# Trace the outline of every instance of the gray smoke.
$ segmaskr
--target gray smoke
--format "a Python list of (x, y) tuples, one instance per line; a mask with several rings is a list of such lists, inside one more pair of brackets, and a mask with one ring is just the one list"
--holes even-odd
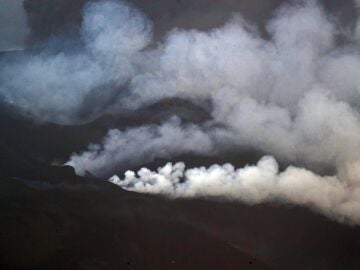
[(143, 168), (136, 179), (133, 173), (128, 173), (124, 181), (114, 177), (112, 181), (132, 190), (141, 192), (162, 193), (172, 197), (222, 196), (250, 203), (255, 203), (278, 199), (313, 207), (332, 216), (358, 223), (360, 167), (360, 118), (358, 105), (360, 100), (360, 55), (359, 50), (360, 22), (353, 28), (345, 28), (316, 1), (299, 1), (283, 4), (266, 24), (267, 37), (254, 25), (245, 20), (241, 14), (236, 14), (224, 25), (206, 31), (178, 29), (171, 30), (161, 42), (156, 43), (152, 38), (152, 23), (137, 9), (121, 1), (102, 1), (86, 5), (81, 33), (85, 49), (57, 54), (47, 53), (26, 56), (17, 61), (8, 62), (0, 67), (0, 94), (5, 101), (41, 120), (65, 123), (75, 123), (81, 121), (80, 113), (91, 108), (91, 113), (85, 117), (91, 119), (106, 113), (119, 114), (123, 110), (132, 111), (169, 98), (187, 99), (196, 104), (211, 101), (211, 120), (202, 124), (188, 124), (173, 119), (160, 125), (152, 125), (122, 130), (111, 130), (101, 143), (91, 145), (86, 151), (73, 155), (68, 162), (80, 175), (88, 171), (100, 175), (107, 174), (123, 163), (137, 166), (158, 158), (166, 159), (189, 153), (208, 155), (227, 149), (251, 148), (274, 156), (288, 163), (301, 164), (310, 169), (334, 167), (337, 175), (330, 177), (323, 177), (305, 169), (290, 167), (284, 172), (279, 172), (274, 158), (264, 158), (255, 166), (237, 170), (228, 165), (215, 165), (209, 169), (200, 168), (185, 171), (183, 164), (167, 165), (155, 173)]
[(151, 125), (134, 128), (122, 131), (116, 129), (110, 130), (108, 134), (101, 145), (90, 145), (89, 150), (79, 155), (74, 155), (68, 163), (76, 169), (76, 173), (83, 175), (88, 169), (92, 174), (103, 175), (109, 173), (113, 170), (115, 166), (121, 166), (121, 164), (127, 164), (127, 166), (134, 166), (148, 162), (158, 158), (168, 159), (175, 155), (192, 153), (205, 155), (211, 153), (214, 149), (211, 134), (206, 134), (198, 127), (192, 124), (182, 125), (179, 118), (173, 118), (159, 126), (157, 125)]
[[(93, 3), (87, 6), (84, 11), (84, 19), (81, 33), (85, 48), (80, 50), (62, 52), (54, 54), (47, 51), (37, 54), (27, 54), (19, 57), (3, 60), (0, 67), (0, 95), (5, 102), (14, 106), (20, 110), (31, 115), (40, 121), (51, 121), (61, 123), (76, 123), (98, 116), (105, 104), (118, 95), (119, 88), (135, 75), (136, 58), (141, 58), (140, 51), (148, 45), (151, 39), (151, 23), (139, 12), (121, 2), (104, 1), (99, 3)], [(91, 105), (91, 112), (84, 120), (80, 117), (82, 110), (88, 110)]]

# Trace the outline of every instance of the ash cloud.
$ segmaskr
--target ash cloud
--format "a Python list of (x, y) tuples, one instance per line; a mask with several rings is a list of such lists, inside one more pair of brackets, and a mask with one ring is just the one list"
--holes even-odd
[[(359, 22), (353, 20), (353, 26), (344, 25), (341, 19), (326, 11), (323, 5), (316, 1), (297, 1), (281, 4), (262, 28), (248, 20), (241, 13), (235, 14), (221, 26), (192, 29), (173, 28), (163, 38), (153, 37), (153, 22), (134, 6), (121, 1), (100, 1), (88, 4), (85, 8), (81, 30), (82, 44), (78, 49), (59, 53), (47, 52), (22, 56), (18, 59), (7, 61), (0, 69), (0, 95), (5, 102), (29, 113), (38, 120), (65, 123), (77, 123), (90, 120), (107, 113), (118, 115), (125, 111), (134, 113), (145, 106), (173, 98), (189, 100), (195, 104), (211, 103), (208, 109), (212, 119), (202, 123), (185, 123), (172, 119), (159, 125), (149, 125), (120, 130), (112, 129), (102, 142), (90, 145), (84, 152), (73, 154), (67, 164), (74, 166), (79, 175), (89, 171), (98, 175), (107, 175), (123, 164), (138, 166), (158, 158), (168, 159), (184, 154), (211, 155), (229, 149), (250, 148), (273, 156), (284, 162), (299, 165), (279, 172), (277, 163), (273, 158), (265, 157), (256, 165), (237, 170), (229, 165), (185, 170), (183, 164), (167, 165), (156, 173), (143, 168), (137, 177), (132, 173), (127, 173), (124, 182), (115, 177), (111, 180), (122, 186), (138, 192), (162, 193), (172, 197), (221, 196), (250, 203), (256, 203), (278, 199), (293, 203), (310, 206), (337, 218), (359, 223), (358, 202), (360, 127), (359, 103), (360, 83)], [(324, 177), (309, 170), (319, 171), (323, 167), (333, 167), (336, 172), (336, 176)], [(91, 110), (84, 117), (82, 112)]]

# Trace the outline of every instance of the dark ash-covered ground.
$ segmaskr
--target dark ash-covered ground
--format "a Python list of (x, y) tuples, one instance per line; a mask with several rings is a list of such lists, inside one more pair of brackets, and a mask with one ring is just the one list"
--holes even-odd
[[(69, 151), (102, 135), (101, 125), (108, 122), (104, 120), (76, 127), (66, 127), (53, 124), (39, 125), (3, 112), (1, 122), (2, 128), (1, 136), (0, 169), (1, 175), (0, 188), (1, 264), (4, 269), (318, 269), (357, 269), (360, 264), (358, 253), (360, 246), (360, 229), (330, 220), (307, 209), (285, 205), (269, 205), (247, 206), (237, 203), (200, 200), (172, 200), (128, 192), (103, 180), (91, 177), (85, 178), (76, 176), (71, 167), (58, 167), (48, 165), (52, 159), (65, 157)], [(184, 103), (179, 108), (168, 111), (184, 117), (196, 108)], [(257, 154), (245, 153), (242, 160), (236, 159), (239, 166), (256, 159)], [(207, 163), (202, 157), (188, 157), (184, 159), (192, 166)], [(151, 121), (139, 113), (138, 121)], [(163, 161), (155, 161), (150, 166), (155, 167)], [(123, 119), (121, 124), (136, 122)], [(156, 112), (156, 105), (149, 110)], [(221, 160), (220, 156), (212, 159)]]

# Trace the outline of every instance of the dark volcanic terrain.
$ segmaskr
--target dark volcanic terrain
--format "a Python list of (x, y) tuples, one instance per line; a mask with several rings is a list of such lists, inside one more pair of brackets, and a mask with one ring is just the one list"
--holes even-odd
[[(58, 151), (59, 158), (72, 148), (80, 147), (79, 142), (84, 143), (96, 139), (97, 133), (87, 131), (97, 129), (101, 134), (98, 122), (76, 127), (62, 127), (54, 124), (34, 125), (30, 121), (17, 119), (3, 112), (2, 117), (0, 164), (0, 232), (1, 264), (4, 269), (285, 269), (358, 269), (360, 262), (358, 251), (360, 247), (360, 228), (338, 223), (330, 220), (307, 209), (285, 205), (269, 205), (247, 206), (238, 203), (209, 201), (204, 199), (190, 200), (173, 200), (125, 191), (106, 181), (92, 177), (84, 178), (76, 176), (71, 167), (60, 167), (48, 165)], [(189, 164), (212, 163), (199, 157), (184, 157)], [(239, 166), (252, 159), (256, 160), (256, 154), (243, 154), (242, 158), (237, 160)], [(181, 112), (195, 109), (183, 104)], [(162, 165), (161, 161), (156, 161), (151, 166)], [(54, 138), (61, 138), (61, 143)], [(43, 147), (38, 147), (43, 140)], [(138, 121), (146, 121), (140, 117)]]

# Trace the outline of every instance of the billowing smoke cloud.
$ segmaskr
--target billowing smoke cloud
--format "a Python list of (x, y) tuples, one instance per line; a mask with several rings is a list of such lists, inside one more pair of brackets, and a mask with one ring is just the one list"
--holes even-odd
[[(115, 97), (121, 94), (119, 88), (134, 75), (136, 60), (140, 51), (148, 45), (151, 39), (151, 25), (141, 13), (122, 3), (116, 3), (109, 1), (94, 3), (86, 7), (84, 11), (84, 20), (82, 30), (82, 37), (85, 48), (52, 54), (50, 45), (49, 50), (38, 54), (29, 54), (12, 59), (4, 59), (0, 67), (0, 96), (8, 103), (33, 116), (40, 121), (51, 121), (63, 123), (69, 123), (78, 122), (98, 115), (100, 110)], [(87, 112), (85, 119), (80, 118), (84, 111)]]
[(306, 205), (324, 213), (333, 218), (353, 223), (360, 223), (360, 187), (359, 183), (352, 185), (342, 181), (336, 177), (322, 177), (302, 168), (290, 167), (283, 172), (279, 172), (278, 165), (273, 157), (265, 156), (256, 165), (235, 169), (231, 164), (219, 165), (214, 165), (209, 168), (204, 167), (185, 170), (185, 163), (168, 164), (154, 172), (144, 168), (138, 171), (137, 175), (132, 171), (127, 171), (123, 180), (114, 175), (110, 181), (126, 189), (145, 193), (162, 194), (174, 198), (184, 197), (189, 198), (196, 197), (225, 198), (252, 204), (277, 201), (279, 200), (295, 204)]
[[(230, 146), (250, 146), (283, 159), (313, 165), (335, 165), (357, 158), (356, 150), (360, 143), (359, 131), (360, 127), (359, 116), (355, 106), (359, 98), (357, 66), (360, 62), (359, 54), (354, 50), (335, 47), (336, 26), (313, 1), (299, 4), (283, 6), (268, 24), (268, 30), (272, 37), (270, 41), (262, 39), (255, 30), (238, 16), (225, 25), (208, 32), (176, 30), (169, 34), (166, 40), (155, 49), (145, 50), (142, 65), (144, 70), (131, 78), (129, 95), (120, 99), (117, 103), (124, 107), (134, 109), (166, 98), (179, 97), (196, 101), (210, 99), (213, 104), (212, 116), (215, 122), (226, 125), (227, 141)], [(74, 156), (78, 160), (82, 157)]]
[(102, 143), (91, 145), (85, 152), (73, 155), (68, 162), (81, 175), (87, 171), (104, 176), (124, 165), (138, 166), (158, 158), (167, 159), (189, 153), (208, 155), (228, 149), (240, 151), (245, 147), (276, 156), (279, 160), (317, 170), (324, 167), (335, 168), (337, 176), (322, 177), (304, 169), (291, 167), (279, 174), (276, 162), (271, 158), (262, 159), (257, 166), (244, 168), (236, 171), (229, 165), (195, 169), (185, 171), (182, 164), (167, 165), (156, 174), (143, 169), (137, 179), (129, 172), (124, 182), (115, 177), (111, 180), (127, 188), (141, 192), (164, 193), (170, 196), (223, 196), (251, 203), (280, 199), (314, 207), (326, 213), (357, 222), (359, 170), (360, 124), (359, 105), (360, 83), (359, 25), (350, 30), (345, 29), (315, 1), (300, 1), (282, 5), (266, 25), (267, 37), (254, 25), (244, 20), (241, 14), (234, 15), (226, 24), (206, 31), (174, 29), (158, 44), (152, 38), (152, 24), (141, 12), (121, 1), (101, 1), (87, 5), (81, 30), (84, 46), (74, 51), (54, 54), (50, 52), (22, 57), (19, 61), (9, 62), (0, 68), (0, 94), (4, 100), (42, 120), (70, 123), (93, 118), (106, 113), (119, 114), (124, 110), (132, 112), (157, 102), (173, 98), (189, 100), (195, 104), (207, 104), (211, 120), (200, 124), (183, 123), (179, 120), (170, 120), (160, 125), (150, 125), (122, 130), (111, 130)]

